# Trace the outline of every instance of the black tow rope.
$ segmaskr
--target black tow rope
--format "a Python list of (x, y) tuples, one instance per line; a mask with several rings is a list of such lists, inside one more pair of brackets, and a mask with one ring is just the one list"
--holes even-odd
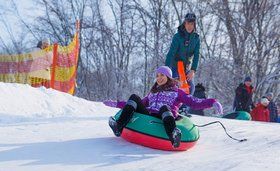
[(223, 128), (228, 137), (230, 137), (230, 138), (239, 142), (243, 142), (248, 140), (246, 139), (237, 139), (228, 134), (228, 133), (224, 125), (219, 121), (213, 121), (215, 122), (211, 122), (203, 125), (195, 125), (194, 123), (195, 126), (200, 127), (205, 127), (209, 125), (216, 124), (214, 123), (219, 123)]

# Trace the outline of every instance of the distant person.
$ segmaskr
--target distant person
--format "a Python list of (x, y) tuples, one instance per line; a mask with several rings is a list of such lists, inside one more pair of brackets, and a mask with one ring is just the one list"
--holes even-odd
[(268, 110), (269, 108), (270, 116), (270, 122), (278, 122), (278, 110), (276, 105), (274, 101), (273, 100), (273, 93), (267, 93), (265, 97), (267, 97), (267, 98), (269, 101)]
[(251, 113), (250, 112), (254, 105), (253, 104), (252, 97), (254, 92), (254, 88), (252, 85), (252, 81), (251, 77), (247, 76), (244, 81), (244, 83), (242, 83), (236, 88), (235, 92), (235, 96), (234, 103), (233, 107), (235, 111), (245, 111), (249, 113)]
[[(280, 123), (280, 110), (278, 110), (278, 123)], [(280, 109), (280, 104), (278, 102), (278, 107), (276, 108)]]
[[(198, 83), (195, 87), (195, 91), (193, 96), (198, 98), (201, 99), (205, 99), (207, 98), (206, 94), (205, 90), (206, 92), (205, 88), (202, 83)], [(190, 109), (189, 112), (190, 114), (194, 114), (204, 116), (205, 114), (204, 115), (204, 110), (198, 110)]]
[(37, 44), (36, 48), (39, 49), (43, 50), (44, 49), (48, 48), (50, 45), (50, 40), (47, 38), (43, 38), (45, 39), (40, 40)]
[(41, 86), (50, 87), (49, 82), (51, 79), (51, 68), (53, 60), (53, 52), (49, 50), (50, 45), (50, 41), (48, 38), (44, 38), (38, 42), (34, 51), (39, 51), (41, 52), (32, 53), (34, 56), (33, 60), (30, 66), (30, 68), (29, 79), (32, 86), (37, 87)]
[(269, 111), (268, 109), (269, 101), (266, 97), (262, 97), (260, 103), (258, 103), (256, 107), (251, 111), (251, 114), (250, 112), (253, 121), (258, 121), (269, 122), (270, 120)]

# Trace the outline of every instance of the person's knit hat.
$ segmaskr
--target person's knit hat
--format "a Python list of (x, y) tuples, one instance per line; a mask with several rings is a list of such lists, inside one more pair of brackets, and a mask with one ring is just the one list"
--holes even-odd
[(250, 76), (247, 76), (244, 80), (244, 82), (249, 81), (247, 82), (252, 82), (252, 80)]
[(196, 15), (193, 13), (187, 13), (184, 18), (184, 21), (191, 22), (196, 22)]
[(271, 92), (269, 93), (268, 93), (264, 96), (269, 97), (272, 99), (273, 97), (273, 93)]
[(269, 104), (269, 100), (265, 97), (262, 97), (261, 100), (261, 104), (265, 106), (267, 106)]
[(50, 44), (50, 39), (48, 38), (44, 38), (40, 41), (42, 41), (42, 43), (46, 43)]
[(172, 78), (172, 73), (171, 69), (167, 66), (159, 66), (161, 67), (157, 68), (156, 73), (160, 73), (165, 75), (170, 78)]

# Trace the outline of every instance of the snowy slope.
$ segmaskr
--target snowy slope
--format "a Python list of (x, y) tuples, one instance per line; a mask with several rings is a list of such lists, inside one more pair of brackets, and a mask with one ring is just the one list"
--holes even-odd
[(203, 124), (215, 120), (219, 120), (223, 122), (232, 136), (239, 138), (248, 138), (247, 142), (239, 143), (228, 138), (224, 133), (222, 128), (218, 125), (212, 125), (204, 128), (200, 128), (200, 133), (201, 137), (195, 147), (188, 151), (184, 152), (168, 152), (155, 150), (129, 143), (120, 138), (115, 138), (107, 125), (107, 120), (109, 116), (115, 113), (117, 109), (107, 107), (99, 102), (90, 102), (67, 94), (44, 88), (35, 89), (27, 85), (0, 83), (0, 171), (14, 170), (12, 171), (22, 170), (35, 171), (39, 170), (48, 171), (51, 169), (56, 171), (63, 170), (83, 170), (87, 171), (104, 170), (200, 170), (274, 170), (279, 170), (280, 164), (280, 124), (230, 120), (205, 117), (193, 116), (192, 119), (196, 124)]

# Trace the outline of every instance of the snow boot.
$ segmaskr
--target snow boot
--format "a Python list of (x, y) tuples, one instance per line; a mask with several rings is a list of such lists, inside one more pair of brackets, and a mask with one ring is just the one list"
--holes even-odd
[(182, 115), (183, 115), (190, 118), (191, 117), (192, 117), (191, 113), (190, 115), (187, 108), (180, 108), (178, 111), (179, 114)]
[(178, 148), (180, 146), (181, 136), (181, 130), (177, 128), (175, 128), (172, 133), (172, 144), (173, 148)]
[(115, 136), (119, 137), (121, 135), (122, 131), (122, 130), (116, 120), (111, 116), (109, 119), (109, 125), (114, 133), (115, 135)]

